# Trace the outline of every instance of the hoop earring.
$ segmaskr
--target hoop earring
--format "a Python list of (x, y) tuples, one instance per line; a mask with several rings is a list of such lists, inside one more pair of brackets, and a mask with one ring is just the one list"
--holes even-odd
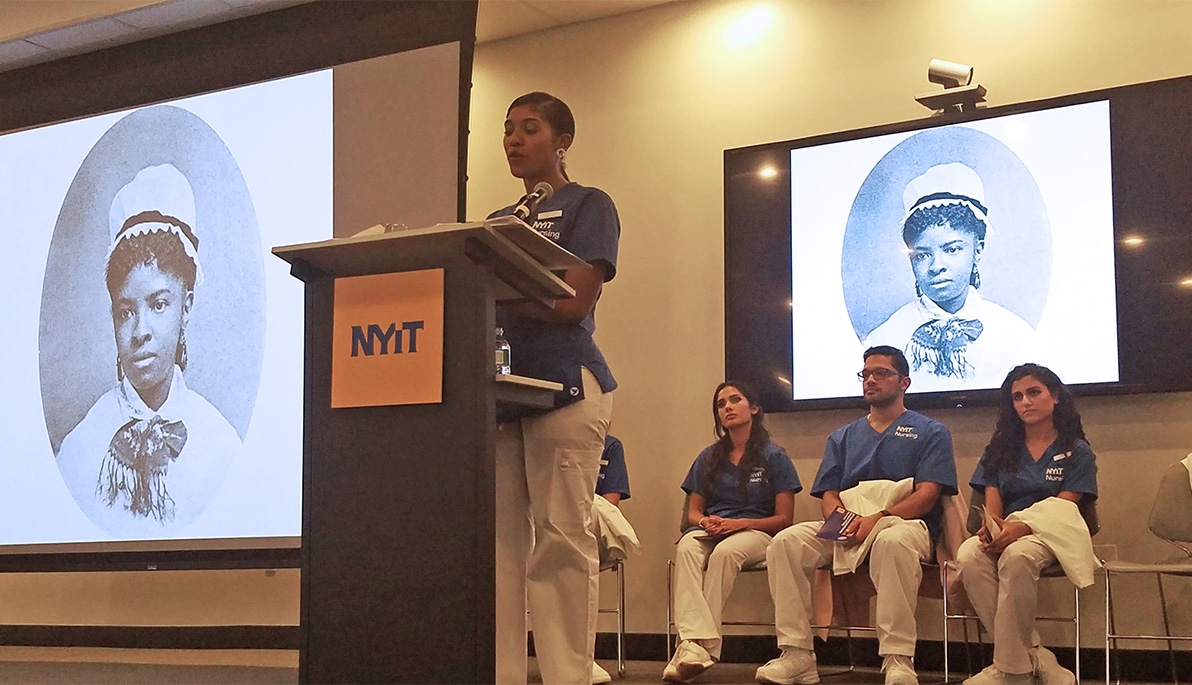
[(556, 153), (558, 158), (558, 159), (563, 160), (566, 150), (563, 148), (559, 148)]
[(186, 345), (185, 328), (180, 331), (178, 347), (176, 354), (176, 362), (181, 370), (185, 370), (187, 365), (187, 349)]

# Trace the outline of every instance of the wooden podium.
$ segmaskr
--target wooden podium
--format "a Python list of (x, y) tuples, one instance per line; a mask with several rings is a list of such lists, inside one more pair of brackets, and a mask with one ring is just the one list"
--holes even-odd
[[(512, 216), (489, 221), (389, 232), (379, 227), (355, 237), (274, 248), (273, 253), (291, 264), (291, 274), (305, 282), (305, 349), (300, 681), (304, 683), (480, 683), (495, 681), (495, 565), (494, 480), (495, 402), (502, 401), (550, 407), (559, 384), (494, 374), (495, 302), (529, 298), (548, 303), (575, 293), (552, 272), (585, 264)], [(331, 408), (333, 322), (336, 278), (443, 268), (442, 399), (441, 403)]]

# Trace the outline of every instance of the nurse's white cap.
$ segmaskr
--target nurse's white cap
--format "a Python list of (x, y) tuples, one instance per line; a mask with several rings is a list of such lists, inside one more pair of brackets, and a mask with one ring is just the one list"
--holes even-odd
[(129, 237), (164, 231), (176, 235), (196, 268), (195, 286), (202, 282), (202, 272), (198, 258), (199, 239), (195, 231), (195, 203), (192, 189), (185, 176), (170, 163), (144, 168), (137, 173), (133, 180), (120, 189), (113, 199), (109, 213), (109, 226), (110, 244), (105, 260), (105, 267), (118, 244)]
[(952, 204), (963, 204), (969, 207), (980, 220), (987, 222), (987, 210), (984, 204), (985, 200), (983, 183), (975, 171), (962, 163), (950, 163), (931, 167), (923, 174), (910, 181), (904, 190), (903, 201), (905, 211), (903, 222), (915, 211), (919, 209)]

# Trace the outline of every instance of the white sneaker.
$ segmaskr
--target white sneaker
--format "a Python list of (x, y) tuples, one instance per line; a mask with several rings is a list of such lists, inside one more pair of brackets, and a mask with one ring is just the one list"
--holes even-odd
[(715, 664), (715, 661), (702, 646), (691, 640), (683, 640), (679, 645), (674, 656), (664, 669), (662, 679), (667, 682), (678, 683), (685, 683), (689, 682)]
[(680, 678), (678, 668), (678, 664), (681, 652), (681, 642), (668, 664), (664, 668), (662, 679), (667, 682), (678, 683), (684, 682)]
[(975, 675), (963, 681), (963, 685), (1030, 685), (1032, 678), (1031, 674), (1008, 674), (1003, 672), (992, 665), (987, 667)]
[(885, 675), (884, 685), (919, 685), (911, 657), (900, 655), (888, 655), (884, 657), (882, 669)]
[(594, 660), (592, 663), (591, 682), (594, 685), (602, 685), (611, 682), (612, 679), (610, 674), (597, 663)]
[(815, 654), (810, 650), (793, 648), (783, 650), (781, 656), (771, 660), (757, 669), (755, 679), (760, 682), (781, 685), (810, 685), (819, 682)]
[(1034, 646), (1029, 652), (1032, 665), (1032, 672), (1042, 680), (1043, 685), (1074, 685), (1076, 681), (1073, 672), (1060, 665), (1055, 656), (1051, 651), (1042, 646)]

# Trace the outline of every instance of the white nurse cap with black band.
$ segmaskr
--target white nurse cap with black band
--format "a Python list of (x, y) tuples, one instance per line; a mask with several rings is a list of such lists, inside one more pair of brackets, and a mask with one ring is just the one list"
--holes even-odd
[(932, 167), (908, 183), (903, 195), (904, 212), (903, 223), (916, 210), (940, 206), (962, 204), (970, 208), (978, 219), (988, 224), (983, 183), (975, 171), (961, 163), (950, 163)]
[(195, 286), (199, 285), (204, 278), (198, 257), (199, 240), (194, 228), (196, 211), (193, 191), (185, 176), (172, 164), (163, 164), (142, 169), (132, 180), (118, 191), (113, 199), (109, 213), (109, 247), (104, 261), (106, 269), (112, 254), (121, 241), (131, 237), (164, 231), (174, 234), (179, 240), (185, 252), (195, 265)]

